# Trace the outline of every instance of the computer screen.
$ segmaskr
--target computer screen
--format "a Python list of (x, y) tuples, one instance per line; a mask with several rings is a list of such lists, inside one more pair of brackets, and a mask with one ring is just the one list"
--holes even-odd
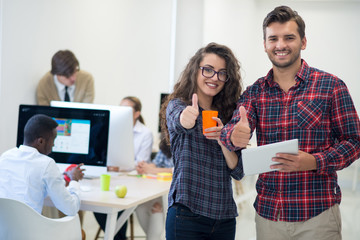
[(109, 120), (110, 112), (106, 110), (74, 109), (54, 107), (33, 105), (20, 105), (19, 110), (18, 124), (17, 141), (17, 147), (23, 143), (24, 135), (24, 128), (26, 123), (33, 115), (40, 114), (44, 114), (52, 118), (58, 123), (57, 134), (52, 151), (49, 156), (54, 159), (56, 163), (69, 165), (83, 163), (87, 166), (98, 166), (106, 168), (107, 162), (109, 127)]
[(86, 103), (69, 102), (57, 101), (51, 101), (51, 106), (72, 108), (95, 109), (105, 109), (110, 111), (110, 117), (109, 134), (107, 162), (107, 166), (114, 166), (119, 167), (119, 171), (124, 171), (133, 170), (135, 167), (134, 146), (133, 135), (133, 110), (131, 107), (125, 106), (105, 105)]

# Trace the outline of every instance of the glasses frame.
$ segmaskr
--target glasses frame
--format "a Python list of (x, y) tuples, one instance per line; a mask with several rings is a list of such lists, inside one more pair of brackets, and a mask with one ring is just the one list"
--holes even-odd
[[(208, 78), (212, 78), (216, 73), (218, 81), (226, 83), (224, 82), (227, 82), (229, 80), (229, 76), (228, 76), (226, 71), (222, 70), (220, 71), (216, 71), (213, 69), (209, 67), (204, 67), (200, 66), (199, 69), (203, 70), (201, 72), (203, 77)], [(204, 69), (208, 69), (213, 71), (213, 75), (211, 77), (209, 76), (205, 76), (204, 73)], [(226, 80), (221, 80), (219, 77), (219, 73), (221, 72), (226, 72)]]

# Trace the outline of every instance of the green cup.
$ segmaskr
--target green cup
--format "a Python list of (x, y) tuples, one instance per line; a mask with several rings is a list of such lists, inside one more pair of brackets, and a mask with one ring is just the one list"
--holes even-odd
[(101, 186), (101, 190), (104, 191), (109, 191), (110, 184), (110, 180), (111, 176), (108, 174), (103, 174), (100, 176)]

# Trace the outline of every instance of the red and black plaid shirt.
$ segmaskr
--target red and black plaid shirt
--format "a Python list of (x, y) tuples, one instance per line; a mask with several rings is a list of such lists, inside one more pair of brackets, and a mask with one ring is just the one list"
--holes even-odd
[[(343, 81), (335, 76), (308, 66), (306, 62), (302, 59), (302, 66), (295, 78), (296, 83), (286, 94), (273, 79), (273, 70), (269, 72), (267, 76), (259, 79), (245, 91), (238, 103), (238, 107), (242, 105), (246, 108), (251, 129), (256, 130), (257, 142), (258, 146), (293, 139), (299, 139), (299, 149), (313, 155), (317, 162), (317, 170), (287, 173), (275, 172), (260, 174), (256, 186), (258, 194), (254, 205), (259, 215), (267, 219), (292, 222), (297, 221), (305, 221), (319, 214), (341, 200), (341, 192), (337, 182), (337, 171), (346, 167), (360, 157), (360, 127), (359, 118), (347, 88)], [(222, 142), (231, 150), (236, 149), (229, 140), (234, 126), (240, 119), (239, 111), (236, 110), (231, 121), (223, 129), (221, 137)]]

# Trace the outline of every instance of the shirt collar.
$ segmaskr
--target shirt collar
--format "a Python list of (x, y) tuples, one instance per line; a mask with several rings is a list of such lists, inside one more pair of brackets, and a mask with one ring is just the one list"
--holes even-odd
[[(58, 90), (59, 89), (61, 91), (65, 91), (65, 85), (58, 81), (60, 80), (57, 79), (57, 75), (53, 75), (54, 79), (54, 82)], [(75, 84), (68, 87), (68, 89), (69, 91), (73, 89), (75, 86)]]
[[(306, 61), (302, 59), (301, 61), (302, 63), (301, 67), (297, 73), (295, 77), (295, 81), (298, 83), (300, 81), (304, 81), (304, 82), (308, 79), (309, 71), (310, 73), (310, 68), (306, 62)], [(273, 69), (271, 69), (265, 77), (261, 83), (261, 85), (263, 88), (267, 86), (270, 87), (274, 87), (276, 83), (274, 82), (273, 77)]]
[(137, 120), (134, 126), (133, 131), (136, 132), (141, 132), (142, 127), (142, 123), (138, 120)]
[(33, 147), (25, 145), (20, 145), (19, 148), (20, 151), (25, 152), (35, 152), (39, 153), (37, 149)]

